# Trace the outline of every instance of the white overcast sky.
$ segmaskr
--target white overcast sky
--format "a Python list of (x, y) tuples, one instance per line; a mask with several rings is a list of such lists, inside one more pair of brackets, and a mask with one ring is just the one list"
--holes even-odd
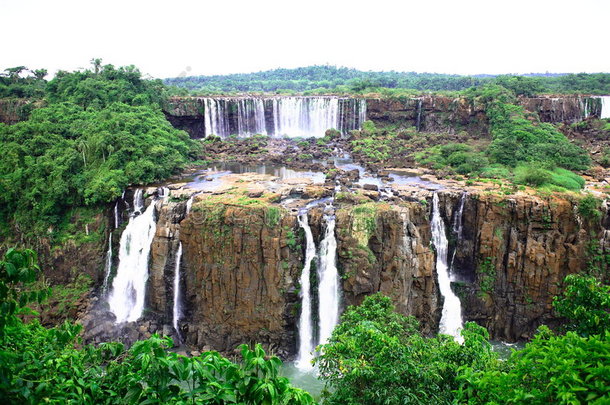
[(88, 67), (92, 57), (117, 66), (133, 64), (146, 74), (160, 78), (180, 76), (250, 72), (282, 67), (288, 68), (318, 64), (329, 64), (367, 70), (390, 70), (466, 74), (489, 73), (570, 72), (610, 72), (610, 0), (423, 0), (411, 1), (259, 0), (172, 1), (108, 0), (97, 1), (79, 0), (0, 0), (0, 70), (22, 64), (30, 68), (47, 68), (51, 72)]

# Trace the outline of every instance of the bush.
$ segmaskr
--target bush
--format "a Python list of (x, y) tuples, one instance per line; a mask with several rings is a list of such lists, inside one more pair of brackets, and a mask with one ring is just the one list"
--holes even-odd
[(520, 166), (515, 169), (514, 174), (514, 179), (515, 183), (520, 184), (528, 185), (534, 187), (539, 187), (545, 184), (550, 182), (552, 177), (551, 173), (547, 170), (538, 167), (530, 166)]
[(522, 350), (513, 352), (508, 360), (498, 368), (476, 372), (472, 367), (463, 367), (458, 379), (462, 384), (456, 393), (457, 403), (480, 404), (601, 404), (607, 404), (610, 396), (610, 373), (608, 367), (608, 359), (610, 355), (610, 333), (606, 332), (604, 337), (584, 338), (571, 331), (564, 336), (554, 336), (547, 327), (541, 327), (535, 338)]

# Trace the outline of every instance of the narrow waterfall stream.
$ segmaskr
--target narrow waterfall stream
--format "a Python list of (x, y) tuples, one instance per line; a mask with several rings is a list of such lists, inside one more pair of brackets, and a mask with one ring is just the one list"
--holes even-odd
[[(452, 231), (455, 237), (456, 242), (459, 241), (462, 236), (463, 228), (463, 212), (466, 199), (468, 192), (463, 192), (460, 199), (460, 203), (457, 211), (454, 218), (453, 227)], [(456, 247), (454, 249), (449, 267), (449, 271), (450, 277), (453, 270), (454, 262), (457, 250), (457, 242), (456, 243)]]
[(601, 99), (601, 113), (600, 118), (603, 119), (610, 118), (610, 96), (602, 96)]
[(325, 237), (320, 244), (320, 264), (318, 270), (319, 290), (319, 344), (326, 344), (331, 335), (333, 330), (337, 324), (339, 319), (339, 307), (340, 291), (338, 271), (336, 265), (336, 254), (337, 244), (335, 234), (335, 217), (330, 215), (324, 215), (324, 219), (326, 223)]
[(464, 341), (460, 334), (462, 327), (461, 304), (459, 299), (453, 292), (451, 288), (447, 262), (448, 248), (448, 243), (444, 221), (440, 214), (438, 193), (433, 193), (433, 210), (431, 222), (432, 239), (436, 252), (436, 268), (440, 292), (444, 299), (442, 314), (439, 327), (439, 332), (453, 336), (460, 344)]
[(181, 339), (181, 336), (178, 323), (182, 315), (181, 299), (180, 288), (180, 269), (182, 254), (182, 244), (180, 241), (176, 254), (176, 261), (174, 274), (173, 289), (173, 325), (176, 332)]
[(102, 287), (102, 294), (106, 294), (108, 287), (108, 283), (112, 267), (112, 259), (113, 255), (112, 250), (112, 232), (109, 233), (108, 249), (106, 254), (105, 263), (105, 275)]
[(152, 201), (148, 208), (140, 215), (136, 215), (144, 206), (142, 190), (137, 190), (134, 196), (134, 213), (121, 236), (119, 252), (119, 263), (116, 275), (112, 284), (112, 290), (108, 299), (110, 308), (116, 317), (116, 323), (135, 321), (141, 317), (144, 306), (146, 282), (148, 278), (148, 264), (151, 245), (156, 230), (155, 213), (155, 206), (156, 200)]
[(304, 266), (300, 278), (300, 282), (301, 312), (299, 322), (299, 347), (296, 365), (299, 369), (305, 370), (309, 370), (313, 368), (311, 361), (313, 358), (313, 352), (315, 348), (313, 341), (312, 311), (310, 274), (311, 264), (316, 256), (316, 248), (311, 229), (308, 222), (308, 213), (306, 211), (298, 215), (298, 220), (299, 224), (304, 231), (306, 240), (306, 250)]

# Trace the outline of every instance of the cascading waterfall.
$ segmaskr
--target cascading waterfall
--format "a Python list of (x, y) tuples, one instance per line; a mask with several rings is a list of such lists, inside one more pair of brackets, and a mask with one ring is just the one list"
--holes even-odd
[(112, 232), (110, 232), (109, 236), (108, 245), (108, 249), (106, 254), (105, 267), (105, 275), (102, 287), (102, 293), (105, 294), (107, 290), (108, 286), (108, 283), (111, 271), (112, 265), (112, 256), (113, 258), (112, 249)]
[(603, 119), (610, 118), (610, 96), (602, 96), (601, 99), (601, 113), (600, 118)]
[(433, 193), (433, 210), (431, 222), (432, 239), (436, 252), (437, 257), (436, 262), (436, 268), (440, 292), (444, 299), (442, 314), (439, 327), (439, 332), (445, 334), (453, 336), (457, 342), (462, 343), (463, 339), (460, 334), (462, 327), (461, 304), (459, 298), (455, 295), (451, 289), (447, 262), (448, 244), (444, 222), (440, 214), (438, 193)]
[(180, 333), (178, 323), (181, 317), (182, 313), (181, 303), (180, 286), (180, 269), (182, 254), (182, 244), (180, 241), (176, 254), (176, 262), (174, 275), (173, 290), (173, 326), (180, 338)]
[(204, 131), (206, 136), (213, 134), (223, 137), (233, 134), (241, 136), (248, 136), (254, 134), (267, 134), (277, 137), (283, 136), (298, 137), (323, 137), (326, 130), (333, 128), (345, 133), (351, 130), (359, 128), (366, 118), (366, 100), (362, 99), (322, 96), (318, 97), (284, 97), (262, 98), (203, 98), (204, 116)]
[(313, 136), (322, 137), (327, 129), (333, 128), (338, 129), (339, 125), (339, 102), (338, 98), (321, 97), (308, 98), (304, 97), (288, 97), (273, 99), (274, 123), (274, 136), (311, 137)]
[(299, 224), (305, 233), (306, 243), (306, 250), (304, 266), (300, 278), (300, 283), (301, 311), (299, 323), (299, 348), (296, 366), (300, 369), (305, 370), (309, 370), (313, 368), (311, 361), (313, 358), (313, 352), (315, 348), (313, 341), (313, 331), (311, 315), (312, 315), (312, 307), (310, 285), (310, 274), (311, 264), (316, 256), (316, 249), (311, 229), (308, 222), (308, 214), (306, 211), (298, 215), (298, 220)]
[(119, 226), (119, 222), (118, 205), (118, 199), (114, 207), (114, 219), (115, 227), (113, 228), (117, 229)]
[(113, 280), (112, 289), (108, 300), (111, 311), (115, 314), (117, 323), (136, 321), (141, 317), (144, 306), (146, 282), (148, 278), (148, 264), (151, 245), (156, 231), (155, 212), (156, 199), (152, 201), (148, 208), (140, 215), (134, 215), (143, 209), (142, 190), (137, 190), (134, 196), (134, 205), (137, 209), (127, 225), (121, 236), (119, 255), (119, 263), (116, 275)]
[(335, 217), (330, 215), (324, 215), (326, 226), (325, 236), (320, 245), (320, 262), (318, 270), (319, 288), (319, 344), (326, 344), (331, 335), (333, 330), (338, 323), (339, 315), (339, 302), (340, 296), (339, 277), (336, 265), (336, 249), (337, 247), (335, 235)]
[(221, 137), (225, 137), (229, 135), (229, 123), (228, 110), (226, 107), (227, 101), (223, 99), (204, 98), (204, 127), (206, 136), (213, 134)]
[(238, 135), (246, 135), (260, 134), (265, 135), (267, 134), (265, 122), (264, 107), (263, 99), (258, 98), (251, 99), (242, 99), (238, 100)]
[[(453, 227), (453, 231), (455, 236), (455, 240), (459, 241), (462, 235), (463, 229), (463, 212), (466, 199), (468, 192), (463, 192), (461, 196), (459, 206), (454, 218)], [(449, 269), (450, 276), (453, 269), (453, 265), (457, 251), (457, 247), (454, 249)]]
[(137, 213), (141, 213), (144, 207), (143, 190), (141, 189), (137, 189), (134, 194), (133, 200), (134, 208), (134, 215), (137, 211)]
[(416, 130), (419, 132), (421, 128), (421, 118), (422, 112), (423, 100), (421, 99), (417, 99), (417, 111), (416, 126)]

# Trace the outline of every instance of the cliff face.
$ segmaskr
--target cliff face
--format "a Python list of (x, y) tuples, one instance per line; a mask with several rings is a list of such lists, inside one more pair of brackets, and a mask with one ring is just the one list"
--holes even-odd
[(183, 258), (186, 270), (184, 277), (186, 309), (185, 318), (185, 332), (186, 342), (200, 347), (207, 346), (224, 351), (231, 351), (241, 342), (260, 342), (274, 352), (286, 355), (295, 351), (295, 320), (298, 313), (296, 287), (301, 268), (301, 252), (291, 252), (288, 242), (293, 235), (296, 219), (277, 206), (243, 206), (227, 204), (209, 203), (194, 203), (193, 210), (181, 224), (180, 237), (183, 244)]
[[(297, 208), (275, 203), (282, 189), (250, 191), (237, 181), (225, 191), (197, 194), (188, 214), (186, 201), (190, 194), (174, 189), (171, 198), (156, 199), (157, 227), (151, 250), (146, 308), (143, 318), (136, 323), (115, 325), (104, 304), (84, 320), (87, 341), (100, 341), (119, 337), (128, 343), (156, 332), (177, 336), (172, 328), (174, 284), (178, 246), (182, 244), (179, 287), (183, 298), (183, 313), (179, 324), (180, 336), (192, 347), (213, 349), (229, 353), (241, 342), (261, 342), (270, 350), (285, 357), (294, 356), (298, 340), (297, 326), (300, 313), (299, 280), (304, 258), (305, 240), (297, 220)], [(492, 338), (511, 341), (530, 338), (540, 324), (557, 324), (552, 311), (552, 298), (561, 292), (561, 282), (567, 274), (578, 272), (585, 268), (591, 241), (604, 236), (603, 224), (610, 228), (608, 215), (597, 225), (579, 217), (576, 196), (535, 196), (522, 193), (508, 196), (473, 189), (465, 196), (461, 190), (438, 190), (440, 212), (446, 226), (449, 243), (448, 256), (454, 282), (451, 286), (461, 299), (464, 321), (472, 320), (488, 328)], [(435, 254), (431, 242), (430, 222), (432, 205), (432, 193), (421, 188), (416, 195), (399, 193), (387, 202), (374, 201), (362, 193), (359, 198), (338, 199), (332, 208), (336, 219), (337, 265), (341, 279), (343, 307), (360, 303), (365, 296), (380, 291), (391, 297), (401, 313), (417, 317), (428, 334), (437, 331), (443, 303), (437, 283)], [(322, 206), (308, 210), (309, 222), (317, 247), (325, 234)], [(312, 186), (322, 195), (334, 186)]]
[[(466, 99), (427, 95), (415, 98), (404, 97), (392, 98), (366, 98), (366, 118), (381, 126), (395, 124), (416, 127), (419, 131), (456, 133), (463, 131), (473, 134), (487, 134), (488, 124), (484, 106)], [(574, 123), (589, 117), (599, 118), (601, 111), (601, 102), (599, 98), (583, 96), (572, 96), (550, 97), (519, 98), (518, 102), (528, 111), (538, 113), (542, 122), (559, 123)], [(173, 98), (165, 107), (166, 118), (177, 128), (186, 130), (194, 138), (201, 138), (205, 136), (204, 125), (205, 99), (196, 98)], [(267, 131), (272, 133), (274, 112), (270, 104), (266, 103), (264, 107)], [(236, 108), (229, 108), (228, 119), (230, 128), (238, 129)], [(345, 115), (341, 121), (354, 121), (353, 108), (343, 108)]]
[[(464, 320), (472, 320), (488, 328), (493, 338), (513, 341), (531, 337), (539, 325), (557, 323), (552, 313), (552, 298), (561, 292), (561, 283), (566, 275), (584, 270), (587, 259), (587, 248), (598, 231), (588, 226), (577, 214), (577, 203), (566, 197), (505, 196), (477, 194), (466, 197), (463, 213), (463, 231), (455, 243), (454, 269), (458, 279), (465, 281), (454, 286), (462, 300)], [(454, 198), (450, 205), (456, 206)]]

